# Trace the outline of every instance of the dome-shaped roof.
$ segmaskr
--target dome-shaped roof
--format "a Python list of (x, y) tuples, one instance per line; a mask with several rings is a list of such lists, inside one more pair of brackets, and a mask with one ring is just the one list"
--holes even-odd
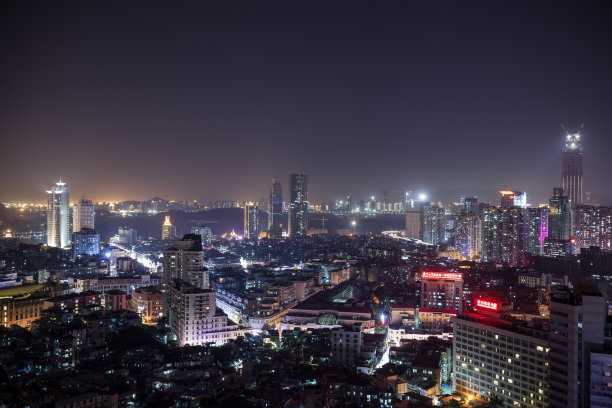
[(340, 321), (336, 315), (332, 313), (326, 313), (319, 315), (316, 320), (317, 324), (322, 325), (336, 325), (340, 324)]

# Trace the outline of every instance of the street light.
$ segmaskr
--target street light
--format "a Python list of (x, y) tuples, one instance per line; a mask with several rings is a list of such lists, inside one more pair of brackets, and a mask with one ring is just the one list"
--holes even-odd
[(353, 227), (353, 235), (356, 235), (356, 227), (357, 223), (356, 220), (353, 220), (351, 223)]

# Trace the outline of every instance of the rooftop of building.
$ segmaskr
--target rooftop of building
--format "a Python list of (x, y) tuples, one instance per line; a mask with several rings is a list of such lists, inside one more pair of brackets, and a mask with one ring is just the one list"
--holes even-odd
[(317, 310), (351, 311), (359, 313), (371, 313), (371, 307), (370, 302), (371, 296), (367, 289), (361, 286), (357, 280), (350, 280), (342, 283), (331, 289), (317, 293), (294, 307), (294, 309)]
[(84, 292), (76, 293), (71, 293), (64, 295), (57, 296), (49, 299), (48, 300), (52, 302), (58, 302), (65, 301), (82, 298), (87, 297), (95, 296), (99, 296), (100, 294), (99, 292), (93, 291), (82, 291)]
[(111, 290), (110, 290), (103, 292), (107, 295), (126, 295), (126, 292), (121, 290), (115, 289)]
[(159, 287), (155, 286), (144, 286), (146, 287), (141, 287), (135, 288), (134, 292), (138, 293), (157, 294), (162, 294), (162, 292)]
[(549, 338), (548, 319), (536, 319), (528, 321), (518, 319), (506, 314), (500, 314), (499, 317), (491, 316), (475, 313), (466, 312), (466, 313), (456, 317), (456, 319), (475, 323), (503, 330), (520, 334), (545, 340)]
[(18, 285), (0, 289), (0, 298), (4, 298), (24, 296), (26, 297), (37, 291), (43, 289), (44, 285), (40, 284), (24, 284), (22, 285)]

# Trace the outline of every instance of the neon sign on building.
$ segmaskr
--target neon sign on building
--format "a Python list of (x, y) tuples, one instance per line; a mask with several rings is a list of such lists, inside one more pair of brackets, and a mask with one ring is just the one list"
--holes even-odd
[(479, 307), (491, 310), (497, 311), (499, 307), (497, 302), (481, 299), (477, 299), (476, 302), (476, 306)]
[(422, 274), (422, 279), (431, 279), (454, 280), (461, 280), (462, 278), (462, 273), (440, 272), (423, 271)]

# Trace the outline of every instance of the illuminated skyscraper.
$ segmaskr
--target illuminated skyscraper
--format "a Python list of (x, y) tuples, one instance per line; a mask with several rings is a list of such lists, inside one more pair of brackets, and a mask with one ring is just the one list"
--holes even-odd
[(176, 238), (176, 229), (172, 224), (170, 220), (170, 216), (166, 215), (168, 216), (165, 216), (165, 220), (162, 227), (162, 240), (172, 239)]
[(56, 186), (47, 192), (48, 199), (47, 212), (47, 245), (53, 247), (66, 247), (70, 245), (70, 219), (69, 196), (69, 189), (66, 184), (60, 181)]
[(78, 232), (85, 228), (94, 229), (94, 218), (95, 212), (93, 203), (89, 200), (83, 199), (77, 203), (73, 204), (73, 232)]
[(282, 226), (281, 222), (282, 212), (282, 193), (281, 184), (277, 180), (273, 180), (270, 190), (269, 203), (268, 228), (271, 236), (278, 237), (282, 235)]
[(258, 239), (259, 235), (258, 220), (258, 206), (254, 203), (250, 202), (245, 204), (244, 209), (244, 239)]
[(583, 149), (581, 143), (581, 138), (579, 132), (566, 135), (565, 147), (562, 152), (562, 188), (567, 194), (570, 200), (571, 208), (582, 204), (583, 188)]
[(306, 236), (308, 232), (308, 203), (307, 180), (307, 175), (301, 174), (292, 174), (289, 176), (290, 194), (290, 201), (288, 227), (288, 232), (289, 236)]

